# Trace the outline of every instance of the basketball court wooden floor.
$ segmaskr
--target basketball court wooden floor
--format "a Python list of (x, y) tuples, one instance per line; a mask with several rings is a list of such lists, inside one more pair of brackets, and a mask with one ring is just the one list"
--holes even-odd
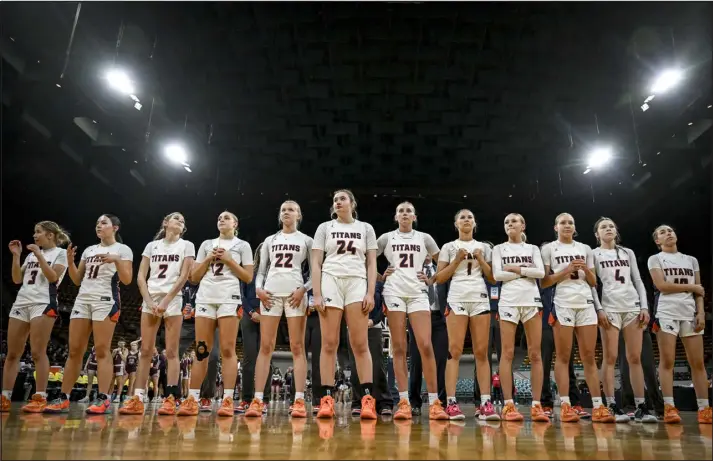
[[(14, 404), (10, 414), (2, 414), (2, 460), (29, 459), (305, 459), (339, 460), (344, 459), (556, 459), (712, 459), (711, 425), (697, 425), (694, 413), (684, 414), (684, 424), (675, 426), (660, 424), (593, 425), (590, 421), (575, 424), (485, 423), (469, 418), (462, 423), (429, 421), (425, 416), (401, 423), (382, 417), (377, 421), (365, 422), (350, 416), (347, 407), (339, 407), (337, 420), (290, 419), (284, 406), (272, 406), (270, 414), (260, 419), (247, 419), (242, 416), (224, 419), (208, 413), (193, 417), (163, 417), (155, 415), (156, 405), (149, 405), (145, 416), (119, 416), (114, 405), (114, 413), (106, 416), (86, 416), (83, 405), (73, 404), (71, 412), (65, 415), (21, 415), (19, 404)], [(473, 415), (473, 406), (463, 408), (467, 415)]]

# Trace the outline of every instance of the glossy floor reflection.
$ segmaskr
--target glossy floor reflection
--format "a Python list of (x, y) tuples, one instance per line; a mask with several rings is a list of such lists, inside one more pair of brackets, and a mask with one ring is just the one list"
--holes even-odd
[[(683, 425), (593, 425), (590, 421), (576, 424), (486, 423), (469, 418), (463, 422), (432, 422), (423, 416), (403, 423), (383, 417), (377, 421), (365, 422), (348, 415), (348, 407), (340, 407), (337, 420), (324, 421), (311, 418), (300, 420), (288, 418), (285, 406), (270, 407), (271, 413), (261, 419), (247, 419), (242, 416), (226, 419), (209, 414), (180, 418), (155, 415), (156, 405), (150, 405), (145, 416), (118, 416), (115, 406), (113, 415), (89, 416), (84, 414), (84, 405), (74, 404), (68, 415), (24, 415), (19, 412), (20, 406), (15, 403), (10, 414), (2, 414), (2, 459), (190, 459), (402, 459), (712, 459), (711, 425), (697, 425), (694, 413), (685, 414)], [(473, 415), (473, 407), (463, 406), (467, 415)]]

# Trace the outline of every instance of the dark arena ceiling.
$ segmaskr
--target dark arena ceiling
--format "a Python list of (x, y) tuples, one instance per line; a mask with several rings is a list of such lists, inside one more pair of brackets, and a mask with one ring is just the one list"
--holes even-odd
[[(411, 200), (419, 211), (421, 228), (435, 235), (440, 244), (455, 237), (451, 217), (462, 207), (474, 210), (484, 240), (503, 240), (502, 219), (511, 210), (525, 214), (534, 243), (549, 239), (555, 215), (563, 210), (573, 212), (586, 242), (592, 244), (591, 226), (599, 215), (613, 216), (632, 246), (637, 239), (644, 255), (656, 251), (648, 237), (656, 224), (666, 221), (678, 226), (688, 239), (703, 239), (710, 254), (711, 66), (711, 5), (707, 3), (431, 3), (409, 2), (361, 3), (241, 3), (101, 2), (77, 3), (1, 3), (2, 28), (3, 206), (5, 240), (29, 235), (32, 223), (42, 218), (59, 220), (86, 244), (92, 243), (91, 225), (101, 212), (111, 211), (123, 217), (126, 240), (138, 251), (152, 235), (165, 213), (183, 210), (194, 242), (215, 234), (215, 216), (225, 208), (235, 212), (253, 247), (276, 228), (277, 209), (285, 197), (302, 204), (307, 234), (328, 217), (331, 190), (347, 186), (357, 194), (361, 216), (382, 233), (392, 227), (393, 208), (402, 200)], [(682, 82), (642, 107), (658, 74), (669, 68), (681, 69)], [(132, 79), (139, 111), (132, 99), (109, 88), (104, 75), (109, 68), (123, 69)], [(191, 172), (166, 160), (163, 149), (169, 142), (181, 142), (187, 150)], [(606, 167), (583, 174), (591, 150), (609, 145), (614, 157)]]

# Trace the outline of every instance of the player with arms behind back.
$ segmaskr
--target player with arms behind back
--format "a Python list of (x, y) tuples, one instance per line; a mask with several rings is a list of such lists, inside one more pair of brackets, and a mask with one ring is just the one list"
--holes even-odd
[[(195, 416), (199, 413), (200, 388), (207, 372), (208, 358), (213, 347), (216, 326), (218, 326), (224, 385), (223, 402), (216, 415), (223, 417), (233, 417), (233, 395), (238, 371), (235, 351), (240, 318), (242, 314), (242, 298), (240, 282), (251, 283), (253, 276), (253, 256), (249, 243), (237, 237), (239, 220), (233, 213), (226, 211), (219, 215), (217, 226), (220, 233), (218, 238), (204, 241), (199, 250), (191, 271), (190, 279), (193, 284), (200, 284), (197, 293), (195, 310), (196, 360), (193, 365), (190, 383), (189, 395), (181, 404), (177, 414), (181, 416)], [(203, 407), (211, 405), (208, 400)]]
[(359, 380), (363, 391), (361, 419), (376, 419), (376, 403), (373, 395), (373, 367), (368, 345), (368, 313), (373, 309), (376, 284), (376, 237), (373, 227), (369, 224), (358, 220), (356, 212), (357, 203), (352, 191), (342, 189), (333, 193), (332, 220), (320, 224), (315, 234), (311, 259), (314, 307), (319, 313), (321, 336), (320, 371), (324, 396), (321, 400), (317, 418), (334, 418), (334, 386), (336, 353), (339, 342), (341, 319), (345, 316)]
[(704, 361), (704, 347), (703, 336), (705, 324), (704, 299), (705, 292), (701, 282), (699, 265), (696, 258), (679, 252), (677, 245), (677, 236), (672, 226), (662, 225), (655, 229), (653, 236), (654, 241), (661, 251), (648, 259), (648, 267), (655, 286), (658, 291), (655, 328), (660, 355), (659, 370), (659, 378), (664, 401), (664, 423), (680, 423), (681, 419), (675, 406), (673, 395), (673, 369), (675, 360), (677, 336), (681, 338), (691, 370), (692, 379), (697, 398), (698, 412), (698, 422), (702, 424), (711, 424), (713, 415), (708, 399), (708, 384)]
[(587, 245), (574, 240), (576, 230), (574, 218), (568, 213), (562, 213), (556, 217), (554, 229), (558, 239), (542, 247), (542, 256), (546, 274), (542, 282), (542, 289), (555, 285), (554, 306), (551, 316), (555, 339), (556, 360), (555, 367), (555, 378), (561, 400), (561, 408), (560, 417), (562, 422), (578, 422), (580, 418), (569, 402), (569, 362), (572, 352), (573, 328), (576, 335), (587, 384), (592, 395), (593, 409), (592, 421), (598, 423), (615, 423), (615, 417), (603, 404), (595, 355), (599, 319), (593, 297), (591, 287), (596, 286), (596, 278), (591, 248)]
[(296, 201), (288, 200), (281, 205), (278, 220), (282, 227), (280, 231), (266, 238), (260, 249), (258, 269), (256, 280), (256, 294), (260, 301), (260, 347), (255, 368), (255, 389), (259, 389), (244, 417), (262, 417), (264, 408), (263, 391), (267, 381), (278, 328), (283, 312), (286, 317), (295, 372), (295, 400), (291, 408), (290, 415), (295, 418), (307, 418), (304, 397), (307, 367), (304, 343), (305, 335), (307, 304), (306, 294), (311, 288), (311, 278), (304, 282), (303, 271), (303, 264), (309, 264), (312, 247), (312, 238), (299, 231), (298, 226), (302, 219), (301, 209)]
[(133, 254), (131, 249), (123, 244), (119, 232), (121, 225), (119, 218), (109, 213), (99, 216), (95, 226), (96, 234), (101, 242), (84, 249), (78, 268), (74, 260), (76, 248), (70, 245), (67, 251), (68, 273), (74, 284), (80, 286), (70, 318), (69, 335), (69, 352), (64, 371), (61, 394), (44, 409), (44, 413), (65, 413), (69, 411), (69, 395), (79, 375), (84, 354), (88, 344), (89, 335), (93, 334), (97, 362), (98, 392), (96, 399), (85, 411), (90, 414), (106, 414), (111, 412), (111, 401), (108, 395), (110, 391), (113, 377), (113, 358), (110, 349), (114, 331), (121, 309), (119, 290), (119, 282), (125, 285), (130, 284), (133, 276)]
[(167, 381), (166, 398), (162, 406), (158, 411), (158, 415), (174, 415), (177, 409), (177, 402), (181, 399), (178, 352), (183, 315), (183, 302), (182, 291), (195, 258), (195, 248), (193, 243), (182, 238), (186, 231), (185, 218), (181, 213), (175, 212), (163, 218), (160, 229), (151, 242), (144, 249), (137, 282), (144, 301), (142, 308), (141, 325), (141, 350), (137, 378), (140, 386), (120, 410), (120, 414), (135, 415), (144, 413), (145, 384), (148, 378), (152, 359), (151, 354), (155, 347), (157, 333), (163, 319), (165, 326), (165, 335), (167, 366)]
[(20, 264), (22, 245), (20, 241), (14, 240), (9, 243), (9, 248), (13, 256), (11, 273), (14, 284), (22, 284), (9, 315), (7, 342), (8, 351), (4, 366), (0, 412), (9, 412), (10, 400), (19, 369), (19, 363), (29, 336), (32, 357), (36, 368), (36, 392), (29, 403), (22, 408), (25, 413), (41, 413), (47, 405), (47, 385), (49, 373), (49, 362), (46, 351), (57, 314), (57, 288), (63, 279), (67, 265), (67, 257), (66, 250), (59, 247), (69, 244), (69, 237), (59, 225), (51, 221), (43, 221), (36, 224), (34, 230), (34, 243), (27, 246), (30, 253), (25, 259), (24, 264)]
[(533, 399), (530, 414), (533, 422), (549, 422), (549, 418), (545, 413), (540, 402), (543, 378), (543, 371), (541, 355), (542, 324), (540, 313), (542, 306), (537, 280), (543, 278), (545, 273), (540, 251), (537, 246), (526, 243), (525, 228), (526, 224), (522, 214), (512, 213), (505, 217), (504, 226), (508, 241), (498, 245), (493, 249), (492, 266), (494, 280), (503, 282), (498, 305), (499, 311), (502, 350), (499, 369), (500, 382), (503, 390), (504, 406), (501, 418), (506, 421), (522, 421), (523, 417), (518, 411), (513, 400), (512, 363), (514, 357), (515, 339), (518, 322), (523, 324), (527, 341), (528, 355), (530, 359)]
[[(596, 273), (602, 284), (601, 308), (599, 312), (602, 335), (604, 358), (603, 362), (602, 383), (608, 404), (618, 423), (629, 423), (629, 418), (621, 409), (615, 400), (614, 383), (614, 369), (618, 358), (619, 336), (622, 331), (626, 347), (626, 355), (630, 370), (629, 378), (634, 392), (636, 407), (635, 422), (656, 423), (657, 418), (649, 413), (645, 401), (644, 375), (641, 360), (643, 337), (643, 330), (649, 322), (649, 314), (645, 289), (639, 271), (636, 258), (633, 251), (619, 245), (620, 236), (615, 223), (611, 219), (602, 217), (595, 223), (594, 232), (600, 246), (593, 250)], [(599, 304), (598, 295), (593, 287), (593, 297), (595, 304)]]

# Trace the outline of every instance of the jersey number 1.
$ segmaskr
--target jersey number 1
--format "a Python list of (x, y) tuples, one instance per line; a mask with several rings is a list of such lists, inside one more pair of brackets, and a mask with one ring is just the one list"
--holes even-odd
[(89, 273), (87, 277), (89, 279), (97, 279), (100, 266), (101, 265), (93, 265), (89, 267)]

